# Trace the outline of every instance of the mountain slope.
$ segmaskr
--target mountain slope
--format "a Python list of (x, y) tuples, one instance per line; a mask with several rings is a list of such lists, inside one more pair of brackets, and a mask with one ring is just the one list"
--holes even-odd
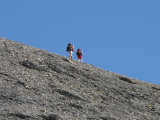
[(160, 116), (160, 86), (152, 84), (118, 74), (98, 68), (92, 65), (85, 63), (81, 64), (74, 60), (36, 48), (10, 40), (2, 38), (0, 38), (0, 77), (0, 120), (73, 120), (159, 120)]

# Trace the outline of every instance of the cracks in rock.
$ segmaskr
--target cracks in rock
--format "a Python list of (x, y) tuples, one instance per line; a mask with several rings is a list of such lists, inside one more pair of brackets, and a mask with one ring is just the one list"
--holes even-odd
[(0, 75), (2, 75), (8, 77), (12, 79), (16, 79), (15, 78), (8, 74), (1, 72), (0, 71)]
[(60, 94), (65, 96), (71, 99), (80, 100), (85, 101), (87, 101), (82, 98), (76, 95), (74, 95), (74, 94), (64, 90), (58, 89), (54, 91), (58, 92)]

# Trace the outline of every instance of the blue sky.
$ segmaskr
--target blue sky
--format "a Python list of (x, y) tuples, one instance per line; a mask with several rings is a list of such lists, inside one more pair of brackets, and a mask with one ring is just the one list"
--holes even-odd
[[(122, 74), (123, 75), (156, 84), (160, 84), (160, 78), (159, 74), (160, 70), (160, 6), (160, 0), (0, 0), (0, 37), (5, 37), (9, 39), (23, 43), (68, 57), (66, 51), (66, 47), (69, 42), (73, 43), (76, 49), (81, 48), (85, 55), (84, 62), (91, 64), (103, 69)], [(74, 59), (78, 59), (77, 58), (74, 52)]]

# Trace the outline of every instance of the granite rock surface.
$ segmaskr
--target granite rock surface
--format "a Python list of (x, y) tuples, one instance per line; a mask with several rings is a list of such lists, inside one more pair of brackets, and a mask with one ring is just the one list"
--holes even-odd
[(96, 67), (87, 63), (80, 63), (74, 60), (40, 49), (10, 40), (4, 38), (0, 38), (0, 120), (160, 120), (160, 86), (145, 82), (132, 78), (105, 70)]

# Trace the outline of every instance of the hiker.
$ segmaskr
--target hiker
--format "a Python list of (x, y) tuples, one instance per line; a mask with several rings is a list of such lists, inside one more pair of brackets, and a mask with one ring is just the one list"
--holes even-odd
[(83, 59), (84, 55), (82, 50), (80, 49), (78, 49), (76, 54), (78, 58), (78, 61), (82, 63), (83, 63)]
[(73, 56), (73, 51), (77, 51), (73, 48), (75, 47), (71, 44), (73, 43), (69, 43), (67, 47), (67, 50), (65, 50), (69, 52), (69, 58), (71, 58), (72, 60)]

